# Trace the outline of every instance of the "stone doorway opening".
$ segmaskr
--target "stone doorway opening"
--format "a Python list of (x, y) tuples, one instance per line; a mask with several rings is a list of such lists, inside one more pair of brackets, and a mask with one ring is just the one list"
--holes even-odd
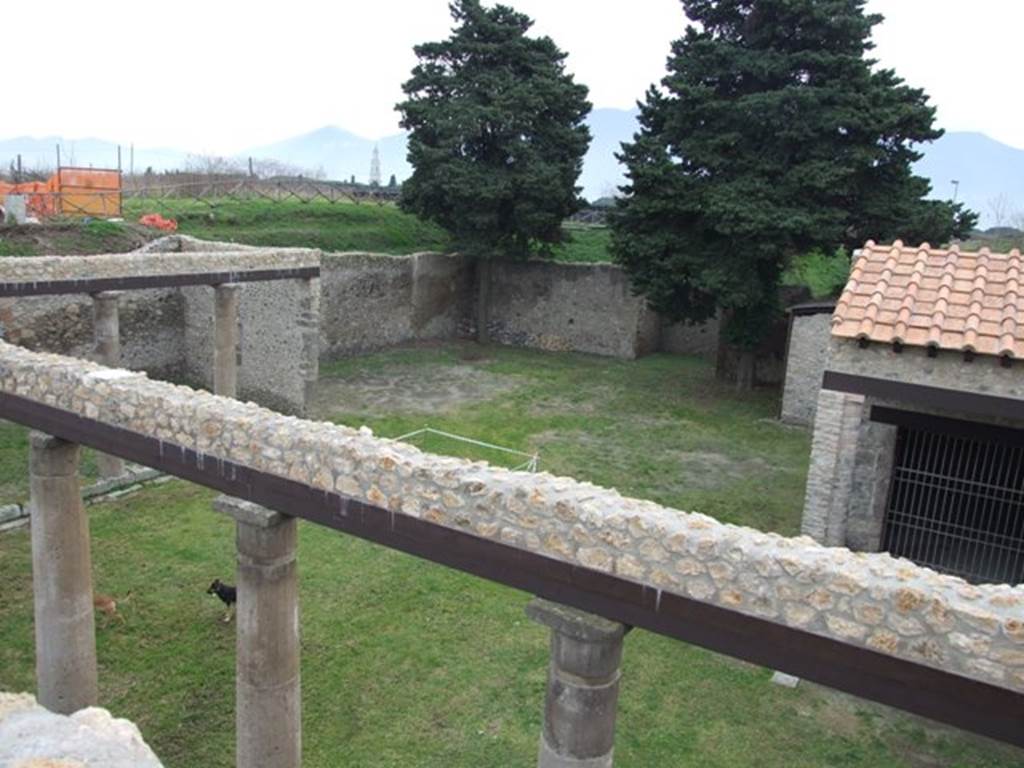
[(905, 424), (898, 426), (889, 497), (883, 527), (882, 550), (943, 572), (958, 575), (974, 583), (1005, 583), (1013, 585), (1024, 582), (1024, 432), (949, 419), (919, 419), (927, 423)]

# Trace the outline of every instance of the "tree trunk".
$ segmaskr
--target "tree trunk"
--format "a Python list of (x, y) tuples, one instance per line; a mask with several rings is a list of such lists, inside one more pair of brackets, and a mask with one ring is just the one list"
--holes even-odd
[(490, 318), (491, 261), (487, 258), (479, 258), (476, 263), (477, 293), (477, 340), (480, 345), (490, 344), (490, 330), (489, 326)]
[(736, 371), (736, 387), (737, 391), (748, 391), (753, 389), (755, 376), (755, 362), (756, 356), (754, 350), (744, 349), (740, 349), (737, 360)]

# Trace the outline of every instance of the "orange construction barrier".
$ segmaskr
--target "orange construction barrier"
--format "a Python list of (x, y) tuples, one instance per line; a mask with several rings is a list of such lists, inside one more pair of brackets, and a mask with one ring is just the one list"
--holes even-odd
[(7, 194), (26, 195), (26, 207), (29, 214), (41, 218), (59, 214), (73, 216), (114, 217), (122, 214), (122, 195), (121, 174), (119, 170), (61, 167), (48, 181), (13, 184), (0, 181), (0, 203)]

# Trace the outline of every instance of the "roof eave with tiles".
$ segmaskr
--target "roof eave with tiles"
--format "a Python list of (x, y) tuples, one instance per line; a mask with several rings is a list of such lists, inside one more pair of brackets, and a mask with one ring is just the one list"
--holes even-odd
[(992, 253), (986, 248), (976, 252), (961, 251), (957, 245), (947, 249), (934, 249), (926, 243), (917, 248), (908, 247), (899, 241), (888, 247), (868, 241), (856, 262), (832, 318), (832, 334), (837, 337), (902, 346), (921, 347), (1008, 358), (1024, 358), (1024, 305), (1020, 300), (1022, 266), (1021, 253), (1016, 249), (1008, 253)]

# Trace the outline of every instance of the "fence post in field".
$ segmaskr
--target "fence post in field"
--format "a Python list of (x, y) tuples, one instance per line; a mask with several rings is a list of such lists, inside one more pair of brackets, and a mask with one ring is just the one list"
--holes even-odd
[(614, 736), (623, 639), (629, 628), (622, 624), (535, 597), (527, 606), (526, 613), (532, 620), (551, 628), (550, 656), (545, 707), (537, 768), (611, 768), (613, 762)]
[[(119, 300), (123, 291), (103, 291), (92, 295), (93, 303), (94, 335), (94, 361), (109, 367), (118, 368), (121, 364), (121, 351), (119, 317)], [(97, 461), (100, 477), (104, 479), (116, 478), (125, 474), (125, 464), (123, 459), (105, 454), (98, 454)]]
[(214, 394), (233, 398), (237, 396), (237, 350), (239, 337), (238, 328), (238, 295), (241, 285), (236, 283), (226, 283), (215, 286), (214, 313)]
[(236, 520), (237, 569), (236, 768), (301, 768), (301, 700), (298, 590), (296, 555), (297, 520), (253, 503), (222, 495), (214, 501), (214, 508)]
[(34, 430), (30, 435), (30, 496), (37, 690), (39, 704), (57, 713), (68, 714), (98, 703), (97, 667), (88, 519), (80, 496), (79, 471), (80, 446)]

